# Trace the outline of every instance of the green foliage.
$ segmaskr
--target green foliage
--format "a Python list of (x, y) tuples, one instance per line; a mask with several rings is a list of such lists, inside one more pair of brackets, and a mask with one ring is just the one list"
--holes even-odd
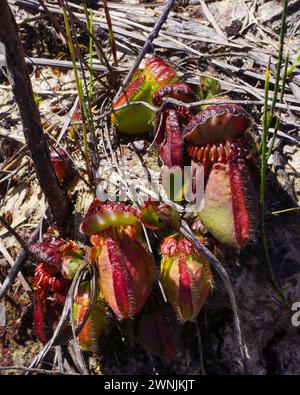
[(202, 77), (200, 80), (200, 85), (199, 96), (201, 100), (209, 100), (220, 92), (220, 86), (219, 82), (215, 79), (208, 77)]
[[(268, 132), (273, 120), (277, 101), (281, 76), (281, 67), (282, 63), (284, 42), (286, 23), (287, 10), (288, 0), (284, 0), (282, 18), (281, 22), (280, 41), (276, 74), (272, 104), (270, 110), (268, 110), (269, 85), (270, 73), (270, 64), (271, 60), (270, 58), (268, 68), (266, 72), (265, 89), (265, 98), (263, 120), (263, 130), (260, 150), (261, 156), (261, 171), (260, 194), (261, 222), (262, 244), (268, 269), (270, 274), (271, 280), (274, 288), (277, 293), (286, 307), (289, 308), (289, 303), (285, 298), (279, 285), (274, 272), (269, 252), (266, 233), (265, 212), (265, 197), (266, 193), (265, 182), (267, 166), (267, 162), (271, 152), (272, 143), (269, 151), (267, 154), (267, 140)], [(281, 91), (281, 100), (283, 100), (284, 94), (285, 80), (287, 76), (287, 71), (288, 55), (285, 64), (285, 71)], [(280, 118), (277, 118), (277, 129), (278, 130)], [(273, 136), (273, 144), (275, 139)]]
[(295, 61), (292, 65), (288, 70), (287, 72), (287, 76), (290, 76), (293, 72), (296, 67), (297, 67), (300, 62), (300, 53), (299, 53)]

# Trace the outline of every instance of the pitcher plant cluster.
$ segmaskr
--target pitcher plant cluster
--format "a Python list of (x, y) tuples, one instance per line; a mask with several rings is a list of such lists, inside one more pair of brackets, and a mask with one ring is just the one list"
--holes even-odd
[[(33, 280), (35, 292), (34, 327), (38, 339), (45, 343), (50, 339), (60, 318), (71, 283), (79, 267), (84, 260), (94, 267), (97, 277), (95, 302), (90, 306), (90, 279), (88, 275), (80, 285), (73, 303), (73, 316), (75, 324), (79, 326), (88, 308), (91, 312), (77, 337), (82, 350), (96, 351), (102, 336), (113, 316), (131, 323), (132, 333), (136, 340), (147, 352), (170, 361), (176, 357), (181, 329), (184, 322), (195, 320), (213, 288), (213, 278), (210, 265), (205, 256), (188, 240), (180, 233), (180, 214), (172, 204), (149, 200), (138, 209), (131, 204), (111, 200), (103, 201), (96, 198), (91, 204), (80, 225), (80, 231), (89, 237), (89, 243), (84, 244), (61, 238), (59, 229), (49, 227), (42, 242), (35, 243), (32, 247), (46, 261), (37, 263)], [(155, 56), (145, 63), (144, 69), (136, 72), (128, 86), (113, 104), (115, 111), (111, 116), (111, 124), (119, 133), (134, 135), (151, 132), (163, 165), (183, 176), (185, 167), (192, 168), (191, 177), (180, 186), (185, 190), (189, 188), (195, 193), (197, 168), (203, 170), (204, 207), (189, 218), (202, 232), (195, 232), (195, 237), (212, 249), (205, 236), (213, 243), (241, 250), (253, 239), (259, 222), (256, 169), (250, 150), (248, 131), (251, 121), (246, 111), (238, 105), (185, 106), (185, 104), (213, 97), (218, 91), (218, 87), (209, 80), (204, 80), (196, 90), (187, 84), (180, 81), (175, 69), (162, 59)], [(68, 167), (63, 152), (52, 153), (53, 165), (58, 178), (61, 182), (73, 168)], [(144, 229), (154, 233), (160, 245), (158, 254), (150, 254), (146, 244)], [(142, 101), (158, 109), (155, 113), (145, 106), (122, 106), (136, 101)], [(162, 287), (168, 303), (156, 295), (158, 280)], [(70, 328), (66, 327), (60, 341), (64, 343), (70, 334)], [(177, 99), (168, 103), (164, 106), (165, 99)], [(185, 201), (187, 208), (192, 201)]]

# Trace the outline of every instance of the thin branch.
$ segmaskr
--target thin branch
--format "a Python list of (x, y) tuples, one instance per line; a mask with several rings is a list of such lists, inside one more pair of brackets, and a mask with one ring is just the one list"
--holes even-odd
[(9, 78), (16, 103), (17, 103), (22, 121), (23, 130), (30, 153), (41, 188), (48, 202), (53, 220), (62, 225), (63, 225), (70, 212), (70, 208), (68, 200), (65, 194), (61, 188), (55, 175), (50, 159), (49, 149), (41, 123), (40, 115), (34, 99), (30, 77), (28, 73), (24, 59), (24, 54), (21, 41), (18, 32), (17, 25), (6, 0), (0, 0), (0, 42), (5, 49), (6, 62)]
[(32, 252), (27, 244), (19, 235), (9, 224), (4, 217), (5, 216), (0, 216), (0, 221), (3, 226), (12, 234), (21, 246), (27, 253), (32, 255), (35, 257), (37, 256)]
[[(18, 277), (22, 285), (30, 300), (33, 301), (32, 294), (32, 290), (30, 286), (25, 278), (22, 273), (18, 273)], [(11, 255), (2, 242), (0, 238), (0, 251), (4, 257), (10, 265), (12, 268), (14, 265), (14, 260)], [(0, 289), (2, 288), (2, 284), (0, 284)], [(1, 316), (1, 311), (0, 314)], [(1, 327), (1, 323), (0, 325)]]
[(202, 375), (206, 375), (206, 372), (204, 367), (203, 354), (203, 350), (202, 343), (201, 334), (198, 321), (196, 321), (195, 320), (194, 325), (196, 329), (197, 337), (197, 344), (199, 355), (199, 361)]
[(228, 42), (227, 36), (226, 36), (217, 23), (213, 15), (210, 11), (204, 0), (200, 0), (200, 3), (202, 7), (204, 13), (207, 19), (212, 25), (218, 34), (227, 42)]
[(111, 47), (115, 66), (118, 67), (118, 61), (117, 57), (116, 44), (113, 30), (112, 25), (112, 23), (108, 6), (107, 0), (103, 0), (103, 5), (105, 13), (107, 23), (109, 34), (109, 39)]
[(64, 45), (65, 46), (67, 46), (67, 36), (65, 31), (61, 25), (60, 24), (56, 16), (52, 13), (44, 2), (43, 0), (37, 0), (52, 23), (57, 32), (61, 38)]
[[(176, 105), (190, 109), (191, 108), (200, 106), (205, 105), (217, 105), (236, 104), (248, 106), (252, 106), (256, 105), (260, 106), (264, 106), (265, 102), (262, 100), (205, 100), (189, 103), (185, 103), (175, 99), (171, 98), (165, 98), (163, 103), (160, 108), (155, 107), (147, 102), (141, 101), (129, 102), (125, 104), (118, 107), (112, 109), (104, 113), (97, 117), (94, 117), (94, 121), (98, 121), (102, 119), (106, 118), (112, 114), (131, 106), (143, 106), (151, 111), (156, 114), (162, 111), (166, 107), (170, 105)], [(282, 103), (276, 103), (277, 108), (285, 109), (289, 108), (295, 111), (300, 111), (300, 107), (292, 106), (288, 106)], [(74, 123), (74, 125), (78, 124), (82, 124), (82, 120)], [(267, 103), (271, 104), (271, 100)]]
[[(22, 248), (20, 252), (15, 261), (15, 263), (9, 272), (0, 289), (0, 300), (4, 297), (5, 297), (7, 293), (10, 289), (20, 271), (21, 271), (24, 264), (27, 258), (28, 254), (34, 255), (35, 254), (31, 253), (30, 249), (24, 241), (26, 245), (26, 249)], [(37, 241), (39, 237), (41, 225), (43, 228), (43, 221), (44, 223), (43, 219), (41, 222), (32, 234), (31, 238), (30, 239), (29, 244), (33, 243)], [(11, 231), (11, 227), (7, 227), (2, 223), (6, 228), (10, 233)], [(36, 261), (41, 261), (40, 259)], [(36, 258), (38, 258), (37, 255)]]

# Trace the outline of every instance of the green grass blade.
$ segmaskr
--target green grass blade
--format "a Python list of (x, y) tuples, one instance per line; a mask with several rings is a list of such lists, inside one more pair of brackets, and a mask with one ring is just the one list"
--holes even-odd
[(280, 39), (278, 57), (277, 65), (276, 70), (276, 76), (274, 88), (274, 93), (271, 107), (268, 119), (268, 126), (269, 128), (273, 118), (279, 90), (280, 75), (283, 55), (284, 41), (285, 38), (286, 22), (288, 4), (288, 0), (284, 0), (283, 3), (283, 8), (281, 24), (280, 35)]
[(289, 75), (292, 74), (294, 70), (298, 65), (300, 62), (300, 53), (299, 53), (295, 61), (292, 65), (288, 70), (287, 72), (287, 76), (291, 76)]
[(265, 89), (264, 105), (263, 124), (263, 129), (261, 147), (261, 171), (260, 194), (261, 223), (261, 232), (262, 244), (267, 265), (270, 275), (271, 279), (274, 289), (281, 299), (284, 305), (289, 309), (289, 304), (285, 298), (277, 281), (272, 264), (270, 256), (269, 251), (266, 234), (265, 211), (265, 194), (266, 196), (265, 182), (267, 166), (266, 150), (267, 148), (267, 137), (269, 126), (268, 98), (269, 94), (270, 65), (270, 59), (269, 64), (266, 72)]
[(290, 208), (282, 210), (271, 212), (272, 215), (276, 215), (289, 212), (296, 211), (300, 210), (300, 207), (292, 207), (294, 208)]
[[(269, 149), (267, 155), (266, 161), (268, 162), (269, 159), (272, 152), (276, 137), (279, 129), (282, 110), (283, 109), (279, 109), (278, 115), (277, 117), (273, 135), (270, 144)], [(284, 69), (284, 73), (282, 82), (280, 99), (280, 103), (283, 103), (285, 88), (287, 76), (287, 71), (289, 55), (287, 55), (285, 61)]]
[(81, 81), (79, 77), (78, 68), (77, 70), (76, 62), (74, 46), (71, 31), (68, 17), (67, 12), (65, 7), (63, 7), (63, 12), (65, 25), (68, 41), (69, 48), (73, 69), (79, 100), (82, 119), (83, 123), (82, 122), (83, 134), (83, 146), (84, 158), (86, 165), (87, 172), (90, 183), (92, 186), (92, 179), (90, 162), (88, 152), (87, 127), (86, 129), (85, 117), (86, 111), (84, 98)]

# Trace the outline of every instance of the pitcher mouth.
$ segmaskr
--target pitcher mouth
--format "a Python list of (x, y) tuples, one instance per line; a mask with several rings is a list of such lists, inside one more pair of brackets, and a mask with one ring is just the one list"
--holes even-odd
[(226, 140), (231, 141), (236, 138), (242, 136), (250, 125), (250, 120), (245, 110), (241, 106), (230, 104), (224, 105), (212, 105), (193, 117), (191, 119), (184, 131), (184, 137), (185, 141), (196, 146), (218, 142)]
[(86, 215), (81, 223), (80, 230), (84, 233), (91, 235), (97, 234), (108, 230), (109, 229), (117, 228), (135, 225), (138, 225), (138, 215), (135, 209), (122, 203), (118, 202), (110, 202), (104, 205), (99, 199), (95, 199), (90, 206)]

